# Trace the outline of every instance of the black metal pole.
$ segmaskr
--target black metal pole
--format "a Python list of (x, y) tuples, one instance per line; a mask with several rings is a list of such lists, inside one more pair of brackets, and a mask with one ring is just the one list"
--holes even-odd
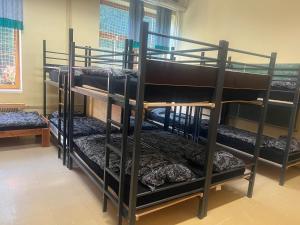
[(68, 159), (68, 168), (72, 170), (72, 159), (70, 155), (73, 150), (73, 126), (74, 120), (73, 122), (74, 104), (74, 91), (73, 93), (72, 88), (74, 85), (74, 73), (73, 68), (75, 65), (75, 45), (73, 35), (73, 29), (69, 29), (69, 57), (68, 78), (68, 86), (67, 90), (69, 105), (68, 127), (68, 151), (67, 155)]
[(130, 192), (129, 201), (129, 225), (134, 225), (136, 220), (135, 213), (136, 215), (136, 204), (137, 188), (139, 165), (140, 155), (141, 141), (140, 139), (143, 119), (144, 99), (144, 88), (146, 72), (147, 56), (147, 48), (148, 38), (149, 24), (144, 22), (141, 24), (140, 37), (139, 57), (138, 80), (137, 88), (136, 107), (135, 121), (134, 136), (134, 149), (132, 159), (133, 160), (131, 172)]
[(255, 149), (254, 150), (253, 165), (251, 169), (251, 175), (249, 181), (248, 191), (247, 195), (250, 199), (252, 197), (256, 175), (258, 159), (259, 158), (261, 146), (263, 138), (264, 125), (266, 117), (269, 98), (271, 87), (272, 78), (274, 74), (274, 72), (276, 61), (277, 53), (272, 53), (270, 59), (270, 60), (268, 72), (269, 77), (270, 75), (269, 86), (265, 94), (261, 108), (259, 123), (258, 129), (256, 137)]
[(199, 204), (198, 215), (199, 218), (203, 218), (207, 215), (208, 199), (209, 192), (212, 179), (213, 165), (213, 161), (216, 145), (217, 130), (219, 117), (221, 109), (221, 105), (223, 90), (225, 73), (227, 56), (228, 50), (228, 45), (229, 45), (227, 41), (220, 41), (219, 45), (218, 60), (218, 68), (217, 81), (213, 99), (215, 106), (211, 111), (211, 115), (209, 123), (208, 137), (206, 157), (205, 162), (206, 162), (205, 175), (205, 182), (203, 192), (203, 197)]
[(47, 114), (47, 105), (46, 107), (47, 101), (47, 95), (46, 78), (46, 69), (45, 67), (47, 62), (46, 61), (46, 40), (43, 40), (43, 115), (46, 116)]
[(291, 109), (291, 114), (289, 123), (287, 141), (286, 146), (282, 163), (281, 168), (280, 177), (280, 181), (279, 183), (282, 187), (285, 183), (285, 180), (287, 167), (288, 163), (290, 149), (292, 137), (293, 137), (293, 133), (297, 115), (299, 98), (300, 90), (299, 92), (300, 86), (300, 69), (298, 72), (298, 76), (295, 93), (294, 94), (293, 102), (293, 106)]

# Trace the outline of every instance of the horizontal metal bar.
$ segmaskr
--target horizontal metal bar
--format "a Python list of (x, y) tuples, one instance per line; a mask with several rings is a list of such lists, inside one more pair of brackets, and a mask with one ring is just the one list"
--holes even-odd
[(97, 55), (92, 55), (92, 57), (103, 57), (116, 56), (123, 56), (126, 54), (122, 53), (117, 53), (113, 54), (109, 54)]
[[(187, 57), (191, 58), (195, 58), (203, 60), (214, 60), (215, 62), (219, 61), (215, 58), (207, 57), (202, 57), (197, 55), (182, 53), (174, 53), (174, 55), (178, 55)], [(169, 51), (157, 49), (152, 48), (148, 48), (148, 50), (153, 52), (154, 53), (149, 53), (148, 51), (147, 55), (157, 54), (155, 53), (160, 52), (164, 54), (170, 54)], [(172, 52), (171, 54), (173, 54)]]
[(75, 46), (75, 48), (80, 49), (86, 50), (84, 49), (95, 51), (101, 52), (112, 53), (124, 53), (122, 52), (116, 51), (112, 51), (108, 50), (100, 49), (88, 47), (79, 46)]
[[(106, 56), (91, 56), (79, 55), (75, 55), (75, 57), (79, 58), (94, 59), (103, 59), (101, 58), (105, 59), (109, 59), (111, 58), (106, 58)], [(111, 56), (118, 56), (116, 55), (108, 55), (108, 57)]]
[(68, 59), (62, 58), (52, 57), (48, 57), (48, 56), (44, 58), (48, 59), (59, 60), (68, 61)]
[(219, 49), (219, 46), (215, 44), (212, 44), (204, 42), (197, 41), (189, 39), (178, 37), (175, 36), (162, 34), (150, 31), (149, 30), (148, 34), (156, 36), (158, 36), (170, 39), (186, 42), (190, 43), (197, 44), (205, 46), (214, 47)]
[(194, 52), (199, 52), (212, 51), (216, 51), (220, 49), (215, 47), (211, 47), (209, 48), (202, 48), (192, 49), (178, 50), (169, 51), (172, 53), (179, 53)]
[[(250, 67), (254, 67), (263, 69), (267, 70), (270, 68), (267, 66), (265, 66), (253, 64), (244, 63), (235, 61), (226, 61), (227, 63), (241, 65)], [(234, 69), (245, 69), (243, 68), (231, 68)]]
[(270, 59), (271, 57), (272, 56), (266, 55), (255, 53), (248, 51), (241, 50), (232, 48), (228, 48), (228, 51), (236, 52), (238, 53), (250, 55), (260, 57), (266, 58)]
[(69, 55), (66, 53), (60, 52), (50, 51), (46, 51), (46, 53), (56, 54), (63, 55)]

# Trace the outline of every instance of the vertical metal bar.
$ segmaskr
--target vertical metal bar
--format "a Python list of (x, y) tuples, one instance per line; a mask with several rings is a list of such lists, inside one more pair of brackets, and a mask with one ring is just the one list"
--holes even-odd
[(170, 121), (171, 107), (166, 107), (165, 109), (165, 113), (164, 126), (164, 130), (167, 131), (169, 129)]
[(112, 90), (112, 76), (111, 74), (108, 78), (108, 92), (107, 109), (106, 122), (107, 120), (106, 133), (106, 138), (105, 157), (104, 177), (104, 182), (103, 201), (103, 212), (106, 212), (107, 210), (107, 204), (108, 198), (106, 194), (106, 193), (108, 190), (108, 179), (106, 173), (106, 168), (110, 168), (109, 167), (110, 149), (107, 146), (107, 144), (110, 144), (111, 140), (111, 129), (112, 109), (112, 96), (111, 98)]
[[(85, 59), (84, 66), (87, 67), (91, 66), (90, 63), (91, 63), (90, 59), (92, 59), (88, 56), (91, 56), (91, 51), (92, 50), (88, 49), (88, 46), (84, 46), (86, 47), (85, 50)], [(83, 115), (86, 116), (87, 116), (87, 97), (85, 94), (83, 97)]]
[(249, 181), (248, 191), (247, 195), (250, 199), (251, 198), (253, 194), (254, 185), (256, 176), (257, 166), (258, 159), (260, 154), (260, 150), (263, 138), (264, 125), (266, 117), (269, 98), (271, 87), (272, 78), (274, 74), (274, 72), (276, 61), (277, 54), (272, 52), (269, 65), (268, 74), (270, 77), (268, 90), (265, 93), (264, 99), (263, 100), (263, 104), (261, 107), (261, 109), (259, 123), (256, 138), (253, 161), (253, 165), (251, 169), (251, 175)]
[(172, 129), (172, 133), (173, 133), (176, 127), (176, 121), (177, 107), (175, 106), (174, 105), (173, 114)]
[(43, 114), (46, 118), (47, 112), (47, 93), (46, 76), (46, 69), (45, 67), (47, 62), (46, 61), (46, 40), (43, 40)]
[(231, 64), (232, 58), (231, 56), (228, 57), (227, 68), (232, 69), (233, 67), (232, 62)]
[[(130, 40), (126, 39), (124, 44), (123, 59), (123, 63), (122, 68), (125, 69), (128, 67), (128, 60), (129, 54), (128, 56), (129, 41)], [(122, 125), (124, 122), (123, 118), (124, 119), (123, 113), (124, 115), (124, 108), (121, 108), (121, 121)], [(124, 88), (125, 93), (126, 95), (126, 92)], [(125, 86), (126, 88), (126, 85)]]
[(209, 122), (208, 139), (206, 156), (205, 163), (206, 166), (205, 171), (205, 182), (203, 192), (203, 197), (199, 204), (198, 214), (199, 218), (203, 218), (207, 215), (208, 199), (209, 192), (212, 179), (213, 165), (213, 161), (216, 145), (216, 141), (218, 122), (219, 117), (220, 113), (224, 81), (225, 74), (226, 64), (228, 49), (228, 41), (220, 41), (219, 45), (218, 60), (218, 68), (217, 81), (213, 99), (213, 101), (215, 104), (215, 108), (210, 111), (212, 115)]
[(59, 68), (58, 73), (58, 106), (58, 158), (62, 157), (61, 156), (61, 147), (59, 146), (62, 146), (61, 142), (62, 138), (62, 134), (61, 132), (63, 131), (62, 126), (61, 119), (62, 121), (62, 107), (61, 103), (63, 102), (62, 95), (63, 82), (64, 80), (61, 73), (61, 71)]
[(177, 131), (177, 133), (182, 130), (181, 118), (182, 112), (182, 106), (180, 106), (179, 109), (178, 121), (179, 123)]
[(129, 201), (129, 225), (134, 225), (136, 221), (136, 216), (135, 218), (136, 210), (136, 205), (137, 187), (139, 166), (140, 154), (141, 142), (140, 137), (141, 139), (141, 132), (143, 119), (144, 99), (144, 91), (145, 87), (144, 86), (145, 82), (146, 70), (147, 58), (146, 60), (147, 54), (147, 48), (148, 38), (149, 24), (144, 22), (141, 24), (140, 37), (140, 42), (139, 55), (138, 82), (137, 89), (135, 122), (134, 135), (134, 149), (132, 159), (133, 160), (131, 172), (130, 192)]
[(68, 126), (68, 150), (67, 154), (68, 160), (68, 168), (72, 170), (72, 159), (69, 154), (73, 151), (73, 131), (74, 121), (73, 117), (74, 111), (74, 91), (73, 93), (72, 88), (74, 85), (74, 71), (73, 67), (75, 66), (75, 44), (73, 41), (73, 29), (69, 29), (69, 63), (67, 81), (67, 85), (65, 82), (65, 86), (67, 86), (67, 87), (66, 91), (69, 103), (69, 107)]
[(127, 158), (127, 147), (128, 135), (130, 114), (131, 108), (129, 102), (130, 89), (129, 91), (130, 86), (129, 81), (130, 83), (130, 77), (127, 76), (126, 78), (124, 90), (124, 98), (125, 96), (124, 103), (124, 111), (123, 118), (124, 124), (123, 122), (122, 138), (121, 153), (122, 151), (121, 158), (121, 164), (120, 168), (121, 168), (120, 174), (119, 193), (118, 197), (119, 197), (118, 207), (118, 211), (119, 225), (122, 225), (123, 211), (123, 200), (125, 188), (125, 169)]
[(184, 136), (186, 136), (186, 135), (188, 131), (187, 132), (188, 120), (188, 116), (189, 108), (191, 107), (187, 106), (189, 107), (186, 107), (186, 109), (184, 121)]
[(291, 114), (289, 124), (288, 130), (287, 141), (284, 153), (283, 161), (282, 162), (280, 176), (280, 180), (279, 184), (282, 186), (284, 186), (287, 167), (289, 156), (290, 148), (294, 129), (297, 115), (300, 90), (300, 69), (298, 72), (298, 76), (295, 93), (294, 94), (293, 102), (293, 106), (291, 110)]
[(130, 40), (126, 39), (124, 45), (125, 45), (124, 48), (123, 59), (123, 63), (122, 67), (125, 68), (129, 67), (128, 66), (128, 60), (129, 56), (128, 54), (129, 50), (128, 52), (129, 48), (128, 50), (129, 46), (129, 41)]
[(129, 40), (128, 56), (128, 69), (133, 69), (134, 65), (133, 60), (134, 62), (134, 58), (133, 53), (134, 55), (133, 46), (133, 40)]
[(205, 56), (205, 52), (201, 52), (201, 56), (200, 65), (205, 65), (205, 59), (204, 61)]
[(63, 90), (64, 90), (63, 95), (64, 96), (63, 99), (63, 165), (66, 165), (67, 153), (67, 134), (68, 134), (67, 130), (68, 122), (67, 124), (68, 102), (69, 102), (68, 99), (68, 76), (65, 74), (63, 74), (64, 79), (64, 83)]
[[(164, 128), (165, 132), (166, 131), (168, 130), (170, 125), (170, 121), (171, 107), (166, 107), (165, 110)], [(174, 55), (174, 54), (171, 53), (170, 56), (170, 60), (175, 61), (176, 59)], [(174, 120), (173, 122), (172, 133), (174, 129)], [(176, 49), (173, 47), (172, 46), (171, 51), (173, 51)]]

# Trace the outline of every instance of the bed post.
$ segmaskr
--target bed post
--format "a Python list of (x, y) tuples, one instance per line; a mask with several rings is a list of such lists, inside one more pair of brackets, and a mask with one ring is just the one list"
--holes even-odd
[(294, 130), (294, 126), (296, 121), (299, 98), (300, 90), (300, 70), (298, 70), (297, 82), (293, 100), (293, 105), (291, 108), (291, 114), (289, 123), (288, 132), (287, 141), (284, 153), (284, 156), (281, 168), (279, 185), (280, 184), (282, 187), (285, 183), (286, 172), (288, 165), (289, 154), (291, 142), (293, 135)]
[(272, 53), (270, 59), (269, 67), (268, 70), (268, 74), (270, 77), (269, 86), (267, 91), (265, 91), (264, 95), (263, 104), (261, 105), (259, 123), (256, 137), (255, 150), (254, 148), (253, 164), (251, 170), (251, 174), (249, 180), (249, 184), (248, 188), (247, 197), (251, 198), (253, 194), (254, 185), (256, 176), (257, 166), (258, 160), (260, 153), (260, 149), (262, 144), (263, 138), (264, 125), (266, 117), (269, 98), (271, 87), (272, 78), (273, 78), (276, 61), (277, 53)]
[(215, 106), (211, 111), (211, 115), (209, 123), (208, 136), (207, 148), (205, 162), (206, 167), (205, 170), (205, 182), (203, 192), (203, 197), (199, 204), (198, 213), (198, 217), (202, 219), (207, 215), (208, 199), (209, 192), (212, 179), (213, 163), (214, 156), (216, 145), (217, 129), (221, 106), (223, 90), (225, 73), (226, 65), (228, 50), (229, 43), (223, 40), (219, 42), (218, 63), (218, 68), (217, 81), (213, 99)]
[(137, 189), (138, 175), (140, 155), (141, 142), (140, 141), (140, 136), (142, 125), (143, 118), (144, 100), (144, 86), (146, 73), (147, 53), (148, 33), (149, 27), (148, 23), (144, 22), (141, 24), (140, 37), (139, 57), (138, 80), (137, 88), (136, 107), (135, 121), (134, 136), (134, 149), (132, 157), (133, 161), (131, 171), (130, 191), (129, 202), (129, 215), (128, 213), (129, 221), (129, 225), (134, 225), (136, 221), (136, 205)]
[[(170, 121), (171, 107), (165, 107), (165, 111), (164, 126), (164, 130), (167, 131), (168, 131), (170, 125)], [(172, 61), (175, 61), (176, 59), (173, 52), (172, 54), (171, 52), (170, 56), (170, 60)], [(173, 47), (171, 47), (171, 51), (173, 51), (176, 49)], [(174, 128), (173, 126), (172, 130)]]
[(69, 29), (69, 59), (68, 78), (68, 89), (67, 89), (69, 104), (68, 128), (68, 144), (67, 161), (67, 165), (69, 169), (72, 169), (72, 159), (70, 155), (70, 154), (73, 150), (73, 123), (74, 103), (74, 91), (73, 93), (72, 88), (74, 85), (74, 79), (73, 68), (75, 65), (75, 45), (73, 37), (73, 29)]
[(43, 40), (43, 113), (44, 117), (46, 117), (47, 111), (47, 106), (46, 108), (47, 100), (47, 92), (46, 87), (47, 89), (46, 84), (46, 62), (47, 64), (46, 59), (46, 40)]

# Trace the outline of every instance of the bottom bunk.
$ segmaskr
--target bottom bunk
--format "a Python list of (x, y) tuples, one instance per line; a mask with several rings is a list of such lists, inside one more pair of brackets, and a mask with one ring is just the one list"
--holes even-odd
[[(106, 123), (98, 119), (92, 117), (80, 116), (80, 112), (73, 117), (73, 136), (74, 138), (78, 137), (91, 135), (96, 134), (105, 134), (106, 132)], [(59, 130), (59, 117), (57, 112), (53, 112), (49, 117), (51, 133), (56, 137), (54, 138), (58, 139), (58, 134), (59, 132), (63, 133), (63, 119), (61, 119), (61, 126)], [(153, 130), (160, 129), (157, 125), (147, 122), (143, 122), (142, 129), (145, 130)], [(134, 123), (134, 118), (131, 118), (130, 122), (130, 126), (131, 132), (133, 131)], [(119, 129), (115, 127), (112, 127), (112, 133), (119, 132)]]
[[(218, 130), (217, 139), (218, 143), (238, 150), (249, 154), (253, 155), (255, 146), (256, 138), (256, 133), (244, 130), (227, 125), (219, 125)], [(260, 150), (260, 158), (281, 165), (283, 162), (285, 152), (285, 148), (287, 140), (287, 136), (281, 136), (276, 138), (265, 136), (263, 138), (264, 141)], [(204, 119), (200, 122), (199, 130), (195, 131), (194, 121), (194, 117), (187, 117), (184, 113), (180, 115), (177, 112), (174, 117), (173, 111), (170, 115), (170, 124), (172, 125), (173, 129), (184, 130), (192, 135), (196, 134), (202, 137), (206, 138), (208, 131), (208, 120)], [(298, 162), (300, 163), (300, 141), (293, 137), (291, 144), (290, 151), (288, 157), (288, 165), (292, 165)], [(149, 111), (148, 114), (149, 119), (156, 121), (163, 124), (165, 120), (165, 108), (156, 108)]]
[[(173, 134), (162, 131), (142, 131), (142, 144), (139, 175), (137, 202), (137, 209), (141, 209), (170, 200), (195, 193), (200, 193), (203, 189), (205, 179), (203, 170), (205, 154), (204, 146), (190, 142), (185, 139)], [(73, 152), (71, 152), (71, 156), (80, 167), (86, 172), (102, 187), (103, 174), (105, 159), (105, 135), (93, 135), (74, 139), (75, 147)], [(223, 151), (215, 153), (214, 164), (214, 171), (212, 181), (214, 185), (236, 178), (245, 177), (245, 166), (244, 162), (230, 154)], [(127, 206), (129, 201), (131, 155), (133, 146), (130, 140), (128, 146), (129, 155), (126, 167), (125, 191), (124, 202)], [(119, 160), (118, 156), (111, 153), (110, 164), (110, 169), (116, 173), (119, 173)], [(110, 188), (116, 193), (118, 193), (118, 181), (111, 175), (108, 180)], [(113, 136), (113, 141), (115, 145), (120, 145), (121, 139), (120, 133)]]
[[(253, 154), (255, 146), (256, 138), (256, 134), (252, 132), (244, 130), (227, 125), (219, 125), (217, 139), (218, 143), (225, 145), (249, 154)], [(282, 164), (285, 152), (286, 142), (287, 144), (287, 136), (282, 136), (275, 138), (267, 136), (263, 136), (263, 142), (260, 151), (260, 158), (279, 164)], [(298, 161), (300, 163), (300, 142), (296, 138), (292, 138), (291, 145), (289, 151), (288, 160), (288, 164), (293, 164)], [(200, 135), (206, 138), (208, 128), (206, 119), (201, 122), (201, 128)]]

